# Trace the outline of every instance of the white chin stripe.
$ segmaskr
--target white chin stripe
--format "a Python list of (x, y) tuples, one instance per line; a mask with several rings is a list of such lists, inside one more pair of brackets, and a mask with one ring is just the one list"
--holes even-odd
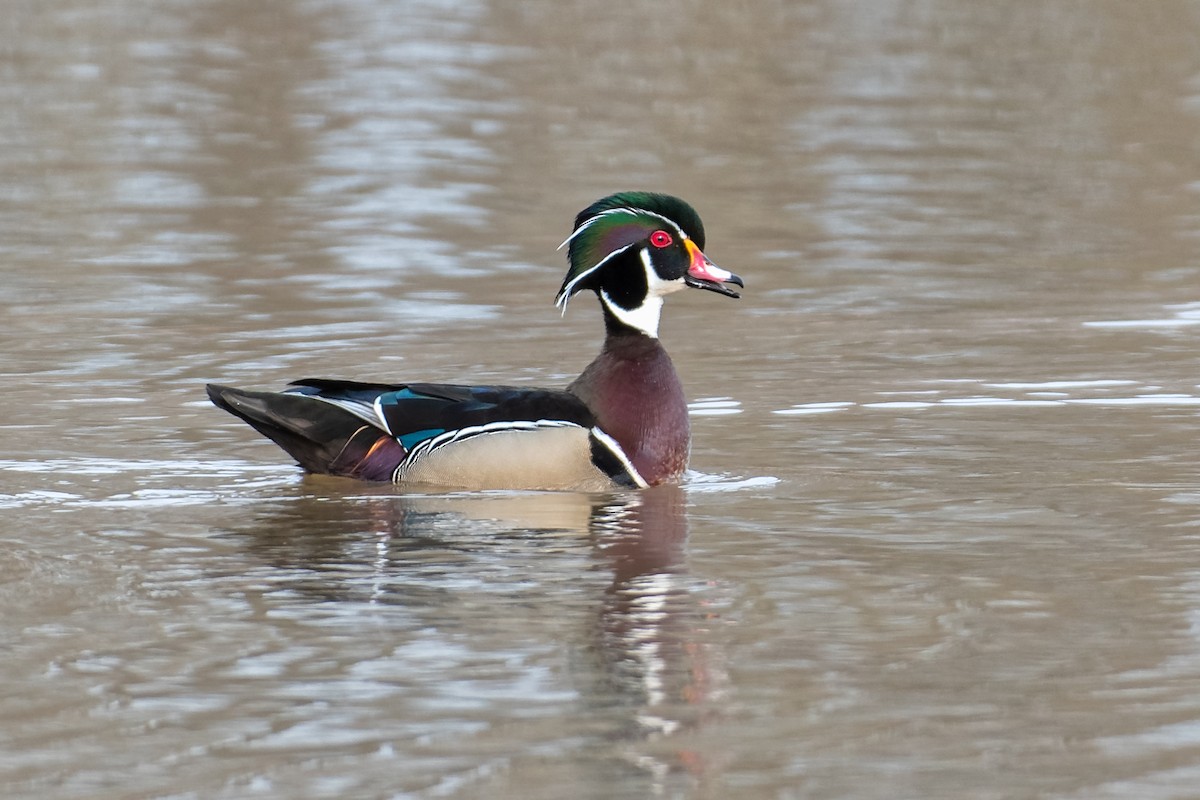
[(653, 338), (657, 338), (657, 334), (663, 301), (662, 297), (658, 296), (647, 297), (643, 304), (633, 309), (627, 309), (623, 308), (610, 298), (606, 291), (602, 290), (600, 296), (604, 305), (620, 322)]
[(647, 295), (642, 304), (632, 309), (622, 308), (602, 289), (600, 293), (601, 300), (611, 313), (621, 322), (652, 337), (657, 338), (664, 295), (684, 289), (686, 284), (681, 280), (669, 281), (662, 279), (654, 268), (650, 251), (644, 247), (639, 253), (646, 279)]
[(644, 268), (648, 290), (648, 297), (661, 297), (665, 295), (685, 288), (685, 283), (681, 280), (668, 281), (661, 278), (654, 268), (649, 249), (643, 248), (640, 252), (640, 257)]

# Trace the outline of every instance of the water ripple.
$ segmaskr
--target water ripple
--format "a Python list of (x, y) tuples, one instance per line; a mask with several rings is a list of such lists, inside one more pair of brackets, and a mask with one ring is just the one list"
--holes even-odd
[(689, 412), (692, 416), (722, 416), (739, 414), (743, 411), (740, 401), (727, 397), (698, 398), (698, 400), (688, 404)]
[(1200, 325), (1200, 302), (1169, 305), (1163, 308), (1172, 316), (1160, 318), (1088, 321), (1083, 323), (1085, 327), (1109, 329), (1175, 329)]
[(889, 390), (876, 392), (882, 399), (856, 402), (847, 400), (804, 403), (771, 411), (775, 415), (794, 416), (832, 413), (857, 408), (877, 410), (918, 410), (945, 407), (960, 409), (976, 407), (1031, 408), (1063, 407), (1075, 405), (1130, 406), (1163, 406), (1168, 407), (1200, 405), (1200, 396), (1189, 391), (1165, 391), (1162, 385), (1124, 379), (1067, 380), (998, 382), (955, 379), (937, 382), (953, 385), (954, 389)]

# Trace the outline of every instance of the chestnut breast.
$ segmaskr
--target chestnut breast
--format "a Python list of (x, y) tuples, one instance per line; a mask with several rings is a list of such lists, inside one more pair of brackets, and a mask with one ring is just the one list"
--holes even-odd
[(678, 478), (686, 468), (690, 443), (690, 429), (686, 401), (678, 375), (669, 356), (658, 339), (640, 334), (608, 335), (602, 352), (567, 389), (586, 403), (595, 415), (600, 428), (617, 440), (643, 478), (652, 485)]

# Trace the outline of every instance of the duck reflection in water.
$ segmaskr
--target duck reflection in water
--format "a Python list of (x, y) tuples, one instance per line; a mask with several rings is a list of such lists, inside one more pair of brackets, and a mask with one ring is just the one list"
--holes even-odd
[[(249, 533), (254, 551), (279, 569), (280, 588), (363, 610), (362, 602), (417, 615), (420, 628), (470, 633), (474, 647), (503, 649), (530, 643), (544, 652), (547, 642), (568, 660), (572, 682), (590, 717), (605, 721), (605, 739), (630, 744), (703, 726), (727, 682), (723, 656), (710, 629), (715, 617), (705, 605), (712, 592), (687, 573), (685, 558), (688, 529), (684, 490), (666, 485), (639, 492), (604, 494), (543, 493), (397, 494), (395, 487), (376, 487), (324, 477), (307, 477), (297, 488), (301, 494), (260, 517)], [(671, 771), (708, 772), (702, 755), (676, 750), (669, 759), (657, 747), (655, 758), (631, 757), (652, 772)]]
[(606, 672), (622, 691), (641, 705), (634, 721), (646, 733), (670, 733), (691, 722), (698, 722), (722, 683), (724, 673), (707, 640), (711, 619), (684, 566), (687, 525), (684, 494), (678, 487), (663, 487), (637, 495), (631, 504), (599, 509), (592, 526), (597, 551), (611, 567), (613, 581), (606, 587), (599, 622), (599, 650), (606, 663)]

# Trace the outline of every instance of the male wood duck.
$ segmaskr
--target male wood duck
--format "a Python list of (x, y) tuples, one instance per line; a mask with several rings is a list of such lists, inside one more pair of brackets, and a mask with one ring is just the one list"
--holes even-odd
[(606, 333), (602, 351), (565, 390), (419, 383), (389, 384), (320, 379), (301, 379), (282, 392), (249, 391), (214, 384), (207, 387), (210, 399), (277, 443), (308, 471), (376, 481), (429, 484), (472, 489), (545, 489), (601, 491), (622, 487), (646, 487), (677, 480), (685, 470), (690, 449), (690, 428), (685, 397), (677, 372), (657, 336), (664, 296), (689, 286), (737, 298), (742, 279), (710, 262), (703, 252), (705, 238), (701, 220), (691, 206), (674, 196), (626, 191), (605, 197), (579, 213), (567, 241), (569, 269), (555, 300), (562, 312), (576, 292), (594, 290), (603, 309)]

